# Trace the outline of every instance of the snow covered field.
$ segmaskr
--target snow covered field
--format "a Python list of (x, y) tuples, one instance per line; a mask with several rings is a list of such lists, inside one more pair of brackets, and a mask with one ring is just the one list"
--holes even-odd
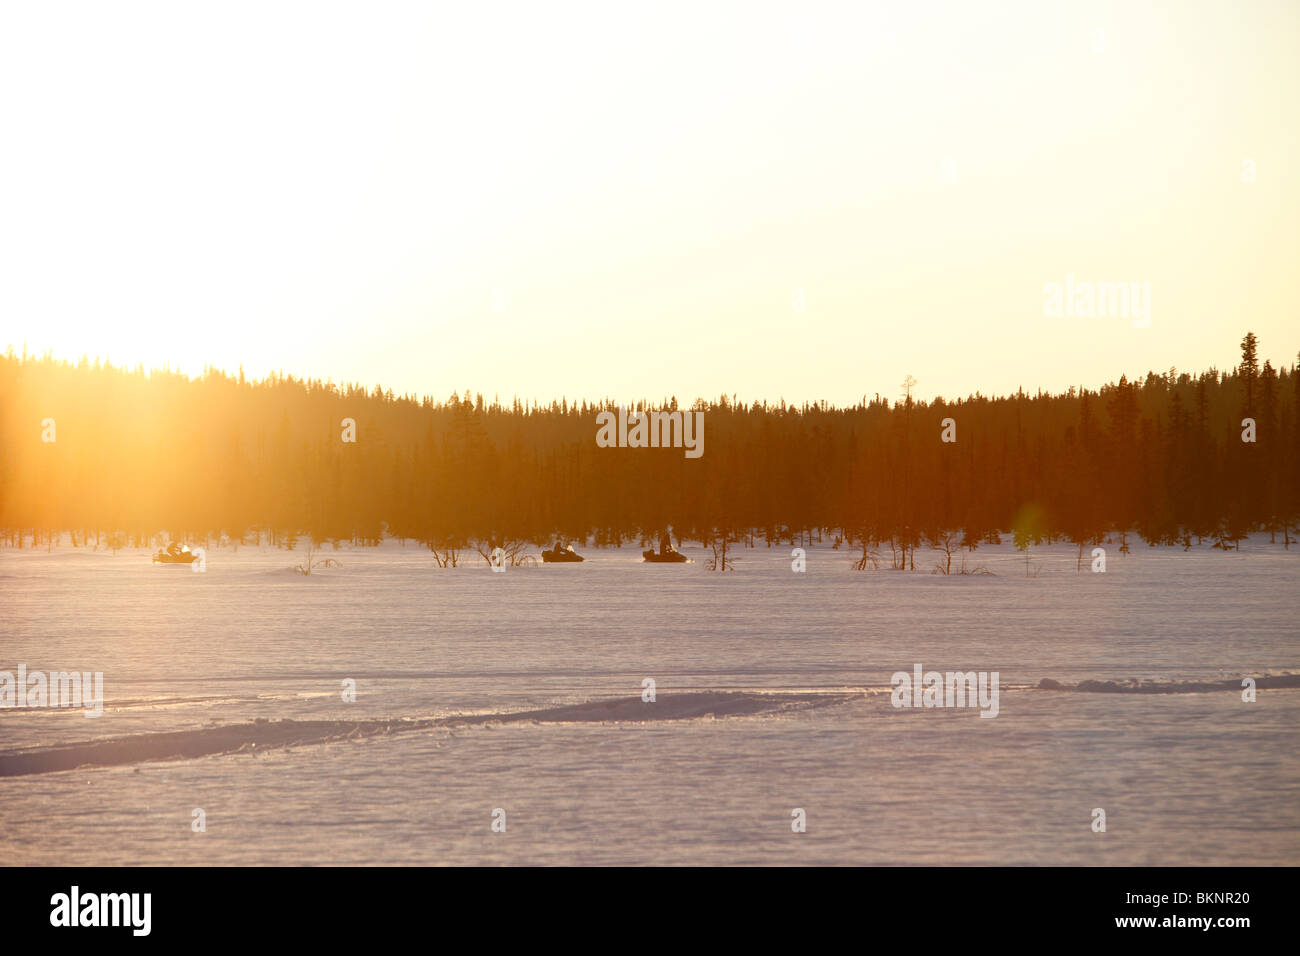
[[(444, 571), (417, 545), (330, 551), (342, 564), (305, 578), (290, 571), (302, 553), (248, 548), (209, 551), (206, 573), (150, 564), (148, 552), (0, 551), (0, 671), (103, 671), (106, 705), (97, 719), (76, 708), (0, 708), (0, 850), (9, 864), (586, 863), (871, 863), (1300, 864), (1300, 679), (1300, 555), (1257, 535), (1238, 552), (1109, 547), (1106, 574), (1076, 573), (1073, 548), (1035, 548), (1032, 572), (1009, 546), (983, 547), (967, 560), (995, 574), (946, 577), (927, 573), (935, 558), (918, 553), (918, 572), (852, 571), (853, 553), (810, 547), (806, 574), (792, 573), (789, 547), (739, 549), (737, 571), (711, 575), (698, 548), (692, 565), (642, 565), (638, 549), (584, 549), (586, 563), (490, 570), (479, 561)], [(996, 719), (980, 719), (978, 709), (902, 709), (891, 706), (890, 675), (919, 665), (926, 670), (999, 672), (1001, 699)], [(1254, 703), (1242, 701), (1241, 679), (1269, 677)], [(1042, 679), (1110, 692), (1040, 689)], [(1092, 809), (1106, 809), (1107, 833), (1092, 832)], [(791, 832), (793, 809), (806, 811), (807, 833)], [(493, 809), (506, 811), (506, 833), (491, 831)], [(206, 833), (191, 831), (194, 809), (204, 809)], [(655, 680), (655, 702), (642, 702), (643, 679)], [(346, 679), (356, 681), (356, 702), (341, 699)]]

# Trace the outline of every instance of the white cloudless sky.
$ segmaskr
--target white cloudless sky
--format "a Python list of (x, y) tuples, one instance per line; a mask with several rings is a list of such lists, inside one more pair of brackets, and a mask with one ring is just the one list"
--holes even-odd
[[(909, 373), (922, 397), (1102, 384), (1125, 373), (1232, 365), (1246, 329), (1260, 335), (1263, 357), (1290, 364), (1300, 348), (1299, 3), (481, 3), (14, 3), (0, 5), (0, 345), (200, 371), (206, 364), (259, 376), (273, 370), (441, 397), (467, 388), (503, 398), (712, 396), (850, 402), (867, 393), (894, 397)], [(1043, 288), (1066, 278), (1151, 283), (1151, 323), (1045, 317)]]

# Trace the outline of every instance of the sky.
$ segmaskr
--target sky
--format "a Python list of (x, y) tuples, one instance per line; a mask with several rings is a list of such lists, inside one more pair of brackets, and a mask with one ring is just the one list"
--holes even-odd
[[(867, 394), (894, 398), (910, 374), (919, 398), (1089, 387), (1149, 370), (1230, 368), (1249, 329), (1274, 365), (1293, 363), (1300, 348), (1300, 115), (1300, 2), (1183, 2), (1173, 3), (240, 3), (4, 3), (0, 14), (0, 346), (199, 372), (208, 365), (259, 377), (274, 371), (442, 398), (465, 389), (504, 399), (711, 397), (851, 404)], [(1047, 288), (1133, 282), (1150, 297), (1147, 316), (1049, 315)]]

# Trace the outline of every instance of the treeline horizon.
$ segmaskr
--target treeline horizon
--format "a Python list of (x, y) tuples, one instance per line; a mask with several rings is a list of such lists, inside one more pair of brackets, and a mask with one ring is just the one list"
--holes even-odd
[[(1210, 539), (1225, 550), (1255, 530), (1292, 540), (1300, 519), (1300, 379), (1296, 367), (1259, 366), (1257, 339), (1247, 333), (1236, 368), (1195, 373), (1169, 371), (1063, 392), (923, 401), (875, 397), (849, 407), (701, 399), (680, 407), (672, 397), (634, 408), (704, 412), (704, 455), (692, 460), (679, 448), (598, 448), (596, 413), (619, 408), (616, 402), (503, 403), (467, 393), (443, 401), (278, 374), (254, 381), (209, 368), (201, 376), (15, 354), (12, 346), (0, 359), (0, 543), (33, 547), (70, 532), (75, 546), (149, 546), (163, 534), (184, 541), (261, 539), (376, 544), (386, 536), (417, 541), (443, 557), (460, 549), (567, 539), (604, 545), (654, 540), (667, 527), (678, 541), (776, 541), (831, 536), (868, 552), (885, 545), (906, 557), (921, 545), (973, 548), (1014, 532), (1017, 544), (1064, 539), (1083, 546), (1132, 533), (1155, 545)], [(1254, 419), (1254, 442), (1241, 440), (1246, 418)]]

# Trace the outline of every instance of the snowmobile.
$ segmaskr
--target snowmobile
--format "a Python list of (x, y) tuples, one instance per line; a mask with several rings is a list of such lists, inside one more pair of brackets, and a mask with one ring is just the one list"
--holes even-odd
[(650, 549), (643, 552), (643, 561), (651, 563), (689, 563), (690, 559), (670, 546), (658, 552)]
[(566, 563), (581, 562), (586, 560), (574, 551), (572, 545), (562, 548), (557, 543), (552, 550), (544, 550), (541, 552), (543, 563)]
[(161, 549), (153, 555), (152, 564), (191, 564), (199, 557), (186, 546), (177, 547), (174, 543), (166, 549)]

